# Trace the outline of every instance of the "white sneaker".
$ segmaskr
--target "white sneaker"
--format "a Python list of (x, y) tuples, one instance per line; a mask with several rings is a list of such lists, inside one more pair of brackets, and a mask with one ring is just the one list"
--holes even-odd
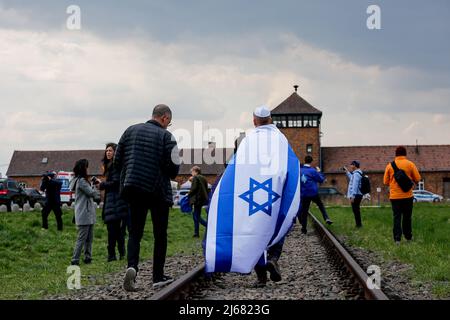
[(123, 288), (124, 290), (129, 292), (133, 292), (137, 291), (136, 286), (136, 274), (137, 274), (136, 270), (132, 267), (131, 267), (127, 269), (124, 280), (123, 284)]

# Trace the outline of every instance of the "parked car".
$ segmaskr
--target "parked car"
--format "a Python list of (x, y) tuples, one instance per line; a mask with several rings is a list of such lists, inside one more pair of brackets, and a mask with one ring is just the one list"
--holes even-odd
[(186, 189), (185, 188), (178, 190), (176, 194), (174, 196), (174, 205), (179, 205), (180, 200), (187, 195), (190, 189)]
[(429, 191), (423, 190), (413, 190), (413, 194), (414, 198), (413, 201), (416, 202), (439, 202), (443, 200), (443, 196), (438, 195), (433, 193)]
[(7, 211), (10, 212), (13, 203), (18, 204), (22, 208), (24, 204), (28, 201), (28, 196), (25, 191), (15, 180), (7, 178), (0, 179), (0, 205), (7, 205)]
[(35, 204), (38, 203), (43, 207), (45, 204), (46, 199), (44, 195), (36, 189), (32, 188), (25, 188), (25, 192), (26, 192), (28, 196), (28, 200), (31, 207), (34, 207)]
[(323, 195), (343, 195), (342, 193), (338, 191), (335, 187), (319, 187), (318, 192), (318, 194), (322, 196)]

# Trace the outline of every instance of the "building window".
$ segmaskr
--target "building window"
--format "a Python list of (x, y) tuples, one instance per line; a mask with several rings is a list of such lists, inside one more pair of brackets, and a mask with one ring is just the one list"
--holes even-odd
[(421, 180), (418, 184), (418, 190), (424, 190), (424, 180)]
[(308, 144), (306, 148), (306, 152), (307, 154), (311, 154), (313, 150), (313, 146), (312, 144)]
[(42, 163), (43, 164), (47, 164), (48, 163), (48, 159), (49, 158), (46, 157), (42, 158), (41, 164)]

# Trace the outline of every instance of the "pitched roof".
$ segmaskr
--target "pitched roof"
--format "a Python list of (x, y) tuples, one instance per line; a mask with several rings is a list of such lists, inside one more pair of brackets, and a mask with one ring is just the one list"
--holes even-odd
[[(88, 159), (89, 163), (89, 175), (102, 175), (101, 162), (105, 150), (63, 150), (61, 151), (14, 151), (9, 167), (7, 171), (6, 175), (10, 177), (19, 176), (39, 176), (48, 170), (61, 171), (72, 171), (74, 165), (77, 160), (84, 158)], [(180, 169), (180, 174), (190, 174), (190, 169), (195, 165), (201, 166), (202, 174), (218, 174), (224, 171), (224, 165), (229, 159), (233, 153), (233, 148), (216, 148), (214, 149), (184, 149), (180, 150), (180, 155), (182, 162)], [(47, 162), (43, 163), (43, 158), (47, 158)], [(214, 161), (218, 163), (212, 163)], [(205, 165), (211, 163), (211, 165)]]
[(295, 92), (286, 99), (279, 105), (271, 111), (271, 115), (284, 114), (309, 114), (322, 115), (322, 112), (314, 107)]
[[(361, 146), (339, 147), (322, 147), (322, 153), (323, 171), (330, 173), (343, 172), (341, 168), (345, 165), (349, 165), (352, 160), (356, 160), (360, 161), (363, 171), (372, 172), (384, 172), (386, 165), (394, 159), (396, 146)], [(407, 158), (415, 163), (418, 169), (423, 172), (430, 171), (450, 171), (450, 145), (420, 145), (418, 146), (410, 145), (406, 146), (407, 152)]]

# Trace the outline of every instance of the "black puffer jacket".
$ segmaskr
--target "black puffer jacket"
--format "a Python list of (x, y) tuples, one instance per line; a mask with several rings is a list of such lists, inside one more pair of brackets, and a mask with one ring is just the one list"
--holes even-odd
[(169, 205), (173, 204), (172, 190), (170, 180), (175, 178), (178, 174), (179, 170), (179, 156), (177, 144), (171, 133), (165, 129), (156, 121), (151, 120), (147, 122), (134, 125), (128, 128), (121, 137), (116, 150), (114, 158), (114, 165), (120, 172), (120, 191), (122, 196), (126, 199), (130, 199), (130, 193), (142, 193), (155, 195), (157, 198), (164, 199)]
[(99, 190), (105, 190), (103, 211), (102, 212), (102, 218), (106, 224), (107, 223), (117, 220), (126, 218), (128, 214), (128, 205), (126, 201), (120, 197), (119, 191), (120, 187), (120, 173), (116, 170), (110, 165), (107, 171), (106, 176), (106, 180), (100, 183)]

